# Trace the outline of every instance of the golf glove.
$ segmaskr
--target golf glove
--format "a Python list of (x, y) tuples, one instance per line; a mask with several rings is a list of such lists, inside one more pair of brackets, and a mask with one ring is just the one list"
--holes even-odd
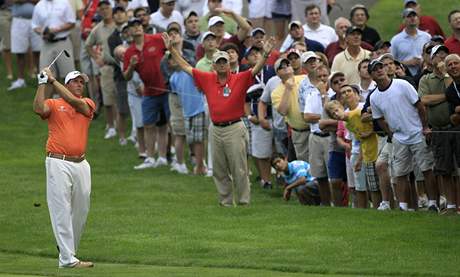
[(39, 85), (44, 84), (46, 84), (48, 81), (48, 77), (46, 73), (47, 72), (42, 71), (44, 72), (40, 72), (37, 76), (38, 82)]

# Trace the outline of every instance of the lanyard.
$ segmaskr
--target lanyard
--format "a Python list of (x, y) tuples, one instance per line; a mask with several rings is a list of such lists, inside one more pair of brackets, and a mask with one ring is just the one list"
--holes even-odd
[(460, 93), (458, 89), (457, 88), (455, 81), (453, 82), (454, 88), (456, 91), (457, 95), (459, 98), (460, 100)]

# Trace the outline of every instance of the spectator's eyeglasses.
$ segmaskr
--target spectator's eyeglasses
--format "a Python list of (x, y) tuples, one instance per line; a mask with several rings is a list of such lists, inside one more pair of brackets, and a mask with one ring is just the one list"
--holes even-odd
[(339, 78), (341, 79), (334, 80), (332, 83), (335, 85), (336, 85), (345, 81), (345, 78)]

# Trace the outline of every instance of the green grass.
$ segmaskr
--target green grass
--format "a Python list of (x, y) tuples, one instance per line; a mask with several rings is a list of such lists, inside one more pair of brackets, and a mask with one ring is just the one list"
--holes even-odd
[[(381, 213), (371, 210), (338, 209), (300, 206), (294, 199), (287, 203), (282, 201), (280, 190), (264, 191), (253, 185), (252, 203), (249, 207), (229, 208), (218, 208), (214, 184), (210, 178), (172, 175), (167, 168), (136, 172), (132, 168), (138, 161), (132, 146), (122, 148), (114, 141), (102, 140), (104, 126), (103, 117), (94, 121), (91, 127), (87, 155), (92, 168), (92, 202), (86, 230), (83, 236), (78, 256), (96, 262), (96, 268), (87, 270), (58, 270), (54, 238), (52, 234), (45, 196), (44, 148), (47, 132), (46, 124), (31, 112), (31, 108), (34, 92), (32, 88), (7, 93), (4, 70), (0, 69), (0, 91), (2, 99), (0, 137), (0, 276), (251, 276), (408, 276), (459, 276), (460, 231), (460, 217), (442, 217), (424, 212), (412, 213), (389, 212)], [(372, 11), (373, 27), (397, 26), (388, 7), (393, 1), (379, 1)], [(449, 9), (447, 3), (455, 2), (442, 0), (445, 6), (433, 8), (433, 15)], [(430, 1), (421, 1), (425, 11), (429, 10)], [(43, 204), (38, 209), (32, 205), (37, 200)]]
[[(403, 8), (403, 0), (378, 0), (370, 11), (370, 15), (369, 26), (371, 26), (378, 30), (382, 38), (382, 39), (389, 40), (398, 32), (399, 27), (403, 20), (401, 16)], [(422, 6), (422, 15), (429, 15), (435, 17), (446, 35), (446, 37), (450, 36), (452, 32), (448, 22), (447, 16), (450, 11), (456, 9), (460, 9), (460, 2), (457, 0), (419, 0), (418, 3)]]

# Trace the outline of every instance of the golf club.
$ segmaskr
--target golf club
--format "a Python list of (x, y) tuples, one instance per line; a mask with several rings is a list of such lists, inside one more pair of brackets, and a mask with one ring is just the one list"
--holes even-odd
[[(47, 67), (47, 68), (51, 68), (51, 67), (63, 53), (64, 53), (67, 58), (70, 58), (70, 54), (65, 49), (59, 52), (59, 53), (54, 59)], [(42, 73), (40, 76), (42, 78), (44, 77)]]

